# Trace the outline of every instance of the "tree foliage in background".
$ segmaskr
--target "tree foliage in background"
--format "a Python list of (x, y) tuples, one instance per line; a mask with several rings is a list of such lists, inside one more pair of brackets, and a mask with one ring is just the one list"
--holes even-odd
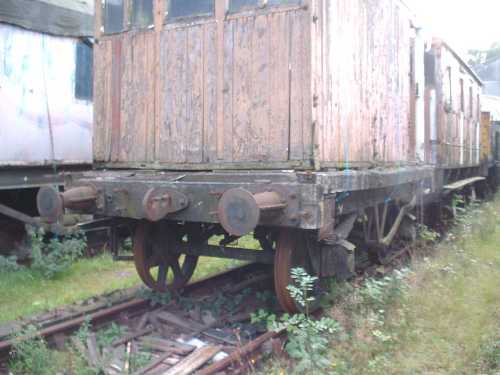
[(469, 59), (468, 63), (473, 67), (477, 67), (481, 65), (494, 60), (500, 58), (500, 41), (492, 44), (490, 48), (485, 50), (477, 49), (469, 50)]

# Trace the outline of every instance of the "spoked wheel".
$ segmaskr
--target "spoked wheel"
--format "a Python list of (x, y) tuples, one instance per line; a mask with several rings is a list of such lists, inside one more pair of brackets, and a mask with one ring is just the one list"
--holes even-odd
[(171, 230), (160, 225), (143, 222), (138, 225), (133, 236), (133, 246), (135, 267), (140, 277), (144, 284), (153, 290), (160, 292), (173, 291), (181, 288), (185, 286), (192, 276), (196, 267), (198, 260), (198, 256), (187, 255), (183, 256), (171, 250), (182, 240), (184, 233), (173, 234)]
[[(308, 242), (304, 233), (299, 231), (283, 229), (279, 234), (276, 249), (274, 267), (274, 281), (277, 298), (283, 310), (291, 314), (303, 312), (304, 308), (295, 302), (288, 289), (288, 285), (293, 285), (294, 281), (291, 276), (291, 270), (295, 268), (303, 268), (309, 275), (314, 275), (311, 262), (309, 257)], [(317, 299), (309, 307), (310, 312), (319, 306), (319, 283), (309, 294)]]

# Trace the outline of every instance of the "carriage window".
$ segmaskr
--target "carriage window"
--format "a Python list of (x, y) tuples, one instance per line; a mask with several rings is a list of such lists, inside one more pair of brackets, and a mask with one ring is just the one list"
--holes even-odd
[(104, 33), (109, 34), (121, 32), (124, 30), (124, 0), (103, 0), (104, 4), (104, 18), (103, 22), (104, 28)]
[(230, 4), (230, 6), (229, 10), (231, 13), (240, 11), (249, 8), (256, 8), (259, 4), (259, 0), (232, 0)]
[(169, 2), (167, 19), (172, 19), (201, 16), (210, 16), (214, 14), (215, 10), (214, 0), (170, 0)]
[(153, 0), (133, 0), (132, 7), (132, 26), (136, 28), (147, 28), (154, 25), (153, 12)]
[(264, 7), (268, 6), (291, 5), (300, 4), (302, 0), (232, 0), (230, 4), (230, 9), (228, 10), (232, 13), (251, 8)]
[(267, 5), (273, 6), (284, 5), (293, 5), (300, 4), (301, 2), (301, 0), (268, 0), (267, 3)]
[(82, 42), (78, 42), (76, 46), (76, 62), (75, 85), (75, 98), (77, 99), (91, 101), (93, 96), (93, 54), (92, 47), (86, 43)]

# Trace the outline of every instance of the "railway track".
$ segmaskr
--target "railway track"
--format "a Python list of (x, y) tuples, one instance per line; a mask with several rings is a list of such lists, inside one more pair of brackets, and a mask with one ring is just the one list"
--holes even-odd
[[(180, 296), (173, 297), (171, 301), (162, 306), (152, 305), (151, 299), (134, 297), (132, 292), (130, 296), (124, 296), (111, 306), (99, 303), (73, 314), (65, 312), (52, 313), (40, 318), (21, 322), (13, 329), (0, 329), (0, 333), (8, 331), (9, 335), (0, 338), (0, 360), (5, 364), (9, 358), (14, 344), (11, 334), (16, 334), (23, 325), (37, 325), (39, 334), (50, 344), (62, 349), (70, 345), (80, 353), (93, 368), (102, 368), (106, 374), (189, 374), (195, 371), (205, 374), (214, 374), (228, 368), (232, 373), (244, 367), (250, 358), (254, 358), (263, 343), (279, 335), (273, 333), (259, 332), (249, 324), (250, 314), (259, 308), (276, 308), (262, 298), (263, 292), (272, 289), (272, 273), (269, 268), (254, 264), (250, 264), (188, 285)], [(111, 325), (119, 326), (120, 335), (104, 347), (98, 343), (99, 331)], [(84, 341), (75, 339), (75, 332), (86, 324), (93, 327)], [(143, 366), (131, 370), (131, 362), (134, 357), (142, 358)], [(8, 373), (6, 367), (0, 368), (0, 373)], [(20, 337), (25, 340), (31, 337)]]
[[(39, 334), (50, 344), (63, 350), (69, 345), (80, 353), (93, 368), (102, 368), (107, 375), (132, 374), (174, 375), (195, 373), (205, 375), (224, 373), (242, 373), (257, 363), (260, 357), (274, 348), (281, 348), (286, 336), (285, 332), (260, 332), (249, 322), (251, 313), (261, 308), (278, 311), (278, 301), (261, 297), (273, 289), (271, 268), (255, 264), (250, 264), (193, 283), (184, 288), (183, 293), (161, 306), (152, 304), (152, 299), (138, 298), (136, 290), (114, 298), (115, 302), (110, 307), (109, 302), (98, 302), (74, 313), (54, 312), (46, 315), (37, 320), (26, 320), (17, 325), (37, 325)], [(9, 335), (2, 337), (0, 328), (0, 362), (7, 363), (13, 346), (12, 334), (17, 330), (10, 330)], [(111, 324), (119, 328), (120, 334), (104, 347), (98, 343), (99, 332)], [(410, 248), (404, 247), (395, 253), (384, 267), (384, 274), (390, 272)], [(363, 279), (381, 271), (372, 265), (361, 269), (355, 283), (360, 284)], [(75, 333), (85, 324), (93, 327), (84, 341), (75, 339)], [(139, 368), (130, 368), (133, 357), (142, 357), (144, 364)], [(0, 374), (8, 374), (6, 367), (0, 367)]]

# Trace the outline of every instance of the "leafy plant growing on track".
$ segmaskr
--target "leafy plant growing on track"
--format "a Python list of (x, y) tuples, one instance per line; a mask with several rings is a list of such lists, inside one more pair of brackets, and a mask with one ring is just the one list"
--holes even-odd
[(303, 268), (295, 268), (291, 270), (291, 276), (295, 284), (287, 286), (293, 299), (302, 309), (303, 313), (293, 315), (285, 314), (279, 318), (262, 310), (252, 315), (252, 323), (266, 322), (268, 329), (273, 330), (277, 332), (286, 330), (288, 334), (288, 342), (285, 348), (290, 357), (296, 361), (295, 368), (295, 372), (312, 371), (316, 373), (326, 372), (331, 365), (328, 355), (329, 347), (329, 335), (334, 333), (340, 331), (341, 327), (334, 319), (326, 317), (316, 321), (310, 314), (310, 309), (315, 300), (311, 293), (317, 278), (308, 274)]
[(421, 245), (425, 245), (429, 243), (433, 243), (439, 240), (440, 236), (441, 237), (439, 233), (433, 230), (427, 226), (423, 224), (418, 224), (417, 229), (418, 238), (423, 244)]
[[(36, 327), (30, 326), (15, 336), (13, 342), (13, 349), (14, 359), (9, 366), (12, 373), (16, 375), (34, 374), (41, 375), (53, 375), (55, 369), (53, 368), (54, 360), (54, 354), (48, 347), (44, 339), (38, 335)], [(26, 340), (22, 340), (26, 337), (30, 338)]]
[(32, 250), (32, 255), (33, 261), (31, 266), (32, 270), (40, 272), (46, 279), (52, 279), (68, 269), (76, 260), (82, 256), (87, 246), (84, 233), (77, 233), (59, 238), (53, 238), (46, 242), (44, 238), (44, 234), (43, 230), (30, 230)]

